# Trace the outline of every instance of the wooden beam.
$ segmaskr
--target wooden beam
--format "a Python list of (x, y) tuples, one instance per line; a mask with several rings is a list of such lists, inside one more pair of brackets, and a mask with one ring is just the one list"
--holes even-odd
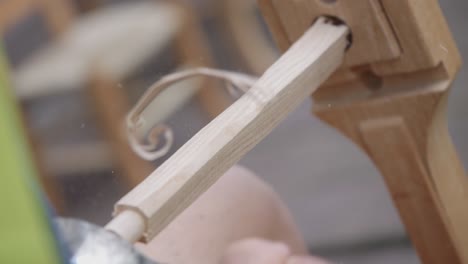
[[(321, 19), (275, 63), (254, 85), (249, 91), (200, 131), (138, 186), (116, 204), (116, 222), (123, 211), (130, 210), (138, 212), (146, 226), (143, 238), (148, 242), (180, 213), (205, 191), (227, 170), (274, 129), (280, 122), (316, 89), (341, 65), (347, 44), (348, 27), (342, 25), (338, 26), (327, 23), (326, 19)], [(132, 229), (131, 223), (120, 224), (116, 229)]]

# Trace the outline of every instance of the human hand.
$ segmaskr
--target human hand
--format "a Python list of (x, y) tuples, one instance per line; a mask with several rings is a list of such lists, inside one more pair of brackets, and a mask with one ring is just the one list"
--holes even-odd
[(290, 250), (286, 244), (259, 239), (247, 239), (235, 243), (228, 248), (223, 257), (221, 263), (224, 264), (327, 264), (327, 262), (318, 258), (309, 256), (292, 256)]

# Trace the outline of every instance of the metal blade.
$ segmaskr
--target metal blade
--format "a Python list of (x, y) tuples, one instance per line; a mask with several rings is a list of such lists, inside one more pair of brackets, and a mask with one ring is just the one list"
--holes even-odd
[(123, 240), (113, 233), (108, 231), (101, 227), (79, 220), (67, 218), (57, 218), (56, 221), (58, 227), (66, 248), (69, 250), (69, 263), (74, 264), (157, 264), (140, 253), (129, 243)]

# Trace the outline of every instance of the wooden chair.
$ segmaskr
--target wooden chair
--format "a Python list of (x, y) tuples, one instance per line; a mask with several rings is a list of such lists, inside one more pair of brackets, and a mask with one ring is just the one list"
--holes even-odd
[[(55, 174), (68, 174), (86, 170), (105, 170), (116, 163), (123, 171), (122, 177), (129, 187), (136, 185), (155, 167), (135, 156), (128, 146), (121, 129), (121, 121), (129, 107), (128, 96), (119, 84), (137, 71), (150, 58), (167, 51), (167, 46), (174, 46), (177, 61), (182, 65), (209, 66), (212, 62), (210, 54), (206, 48), (203, 33), (197, 22), (197, 18), (188, 7), (168, 1), (159, 1), (119, 4), (96, 10), (81, 17), (76, 17), (70, 2), (58, 0), (11, 0), (0, 3), (1, 9), (9, 16), (2, 16), (0, 31), (5, 35), (8, 29), (21, 22), (21, 19), (35, 12), (45, 17), (47, 28), (52, 32), (53, 40), (13, 69), (13, 79), (17, 95), (23, 101), (32, 101), (56, 94), (62, 94), (79, 90), (84, 87), (89, 101), (97, 116), (99, 124), (111, 146), (112, 152), (102, 148), (106, 145), (99, 142), (80, 142), (73, 145), (54, 146), (45, 150), (45, 164)], [(228, 102), (226, 97), (217, 89), (200, 83), (188, 88), (197, 93), (204, 107), (212, 116), (223, 110)], [(182, 104), (191, 97), (187, 97), (179, 103)], [(70, 163), (72, 157), (77, 158)], [(172, 96), (179, 97), (179, 93)]]
[(270, 66), (276, 61), (279, 56), (279, 52), (274, 47), (274, 45), (268, 37), (266, 30), (263, 26), (259, 14), (256, 2), (255, 0), (222, 0), (223, 5), (220, 12), (223, 19), (235, 45), (243, 62), (247, 67), (251, 71), (258, 75), (260, 75)]

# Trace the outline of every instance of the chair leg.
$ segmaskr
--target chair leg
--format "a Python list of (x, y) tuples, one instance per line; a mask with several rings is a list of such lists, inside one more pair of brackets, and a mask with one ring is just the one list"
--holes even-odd
[(139, 183), (154, 170), (153, 165), (137, 156), (132, 150), (129, 145), (126, 138), (123, 123), (124, 119), (129, 107), (124, 90), (118, 86), (116, 82), (102, 74), (98, 73), (91, 77), (91, 82), (88, 89), (88, 95), (94, 106), (100, 126), (107, 140), (108, 140), (117, 165), (122, 171), (122, 176), (128, 187), (134, 187)]
[[(194, 12), (189, 6), (180, 4), (185, 11), (185, 19), (183, 27), (176, 37), (176, 44), (177, 52), (182, 61), (190, 66), (205, 67), (214, 67), (215, 63), (212, 55), (208, 48), (209, 46), (199, 20)], [(222, 85), (218, 81), (204, 80), (202, 87), (199, 91), (197, 97), (203, 109), (210, 117), (214, 117), (221, 113), (231, 102), (227, 93), (222, 89)]]

